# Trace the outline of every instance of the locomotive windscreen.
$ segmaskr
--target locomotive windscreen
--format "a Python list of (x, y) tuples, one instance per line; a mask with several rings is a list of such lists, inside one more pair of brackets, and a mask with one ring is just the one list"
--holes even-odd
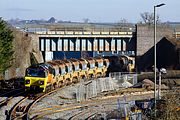
[(42, 78), (47, 77), (47, 73), (44, 69), (40, 68), (29, 68), (27, 69), (26, 70), (26, 76), (29, 77), (44, 77)]

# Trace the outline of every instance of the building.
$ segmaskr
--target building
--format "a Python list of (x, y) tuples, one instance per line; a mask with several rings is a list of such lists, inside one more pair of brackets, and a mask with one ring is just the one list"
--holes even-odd
[[(174, 38), (170, 37), (163, 37), (157, 44), (157, 68), (175, 69), (180, 69), (180, 41)], [(152, 71), (152, 67), (154, 64), (154, 46), (153, 46), (145, 53), (137, 59), (137, 70), (140, 71)]]

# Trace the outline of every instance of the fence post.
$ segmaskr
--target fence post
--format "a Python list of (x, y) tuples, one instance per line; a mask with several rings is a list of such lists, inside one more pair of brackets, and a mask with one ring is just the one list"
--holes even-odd
[(133, 77), (133, 84), (134, 86), (137, 82), (137, 74), (134, 74)]

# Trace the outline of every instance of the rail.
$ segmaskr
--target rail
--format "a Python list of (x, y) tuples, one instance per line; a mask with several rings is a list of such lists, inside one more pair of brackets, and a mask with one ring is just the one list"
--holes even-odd
[[(103, 109), (99, 109), (96, 111), (97, 110), (97, 106), (100, 106), (100, 108), (104, 108), (106, 106), (110, 106), (117, 105), (117, 98), (123, 100), (123, 95), (118, 96), (120, 95), (114, 96), (113, 94), (113, 96), (101, 99), (94, 99), (82, 102), (73, 103), (65, 106), (61, 106), (61, 105), (49, 108), (44, 108), (44, 110), (41, 109), (41, 110), (32, 111), (32, 113), (36, 113), (40, 111), (41, 111), (41, 113), (36, 115), (32, 118), (34, 120), (43, 118), (44, 116), (62, 112), (75, 110), (79, 109), (80, 110), (79, 112), (72, 114), (72, 116), (68, 119), (76, 119), (83, 116), (80, 115), (88, 114), (87, 118), (91, 117), (97, 113), (98, 113), (98, 111), (102, 111), (103, 113)], [(129, 92), (128, 90), (126, 91), (127, 93), (128, 91), (129, 95), (126, 93), (127, 97), (127, 100), (130, 101), (132, 100), (130, 99), (141, 99), (145, 97), (150, 98), (148, 97), (152, 96), (153, 92), (150, 93), (150, 92), (145, 93), (140, 90), (141, 89), (137, 89), (136, 88), (135, 93), (133, 89), (130, 93)], [(143, 96), (139, 94), (140, 93), (136, 91), (139, 90), (144, 94)], [(95, 112), (91, 111), (94, 110)], [(136, 98), (133, 97), (137, 96), (136, 97)], [(87, 110), (84, 110), (85, 108)], [(80, 111), (82, 110), (83, 110), (85, 111)], [(133, 93), (135, 94), (132, 94)]]
[(19, 88), (19, 89), (14, 89), (4, 93), (0, 94), (0, 96), (6, 96), (10, 94), (15, 94), (13, 93), (17, 91), (21, 90), (19, 91), (23, 90), (23, 88)]
[(29, 98), (27, 97), (22, 98), (18, 103), (14, 104), (16, 105), (9, 111), (8, 117), (7, 115), (7, 120), (11, 120), (16, 118), (16, 111), (19, 106), (26, 100)]
[(22, 88), (18, 89), (17, 89), (9, 91), (0, 95), (1, 96), (10, 96), (5, 99), (1, 101), (0, 102), (0, 108), (5, 105), (6, 105), (16, 96), (23, 94), (24, 92)]
[[(58, 88), (49, 92), (46, 93), (42, 95), (37, 97), (34, 101), (27, 105), (23, 111), (23, 112), (24, 113), (19, 116), (13, 119), (15, 119), (16, 120), (21, 118), (25, 119), (29, 119), (30, 113), (31, 110), (34, 105), (39, 101), (48, 95), (59, 90), (63, 88), (62, 86), (62, 88)], [(23, 104), (21, 103), (19, 104), (17, 105), (19, 106), (21, 104)]]

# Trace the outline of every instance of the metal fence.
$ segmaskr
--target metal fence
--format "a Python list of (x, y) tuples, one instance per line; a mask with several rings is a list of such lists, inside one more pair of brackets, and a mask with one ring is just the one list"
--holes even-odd
[(106, 77), (108, 78), (100, 78), (87, 82), (81, 82), (79, 86), (77, 88), (76, 93), (76, 97), (77, 101), (81, 101), (95, 97), (99, 94), (97, 93), (105, 92), (113, 90), (118, 89), (118, 86), (115, 85), (112, 79), (113, 78)]
[(126, 82), (127, 83), (128, 82), (132, 84), (133, 85), (137, 83), (137, 74), (135, 73), (121, 72), (111, 72), (113, 73), (109, 73), (109, 77), (115, 80), (119, 83), (125, 83)]
[(81, 82), (79, 86), (77, 88), (76, 93), (76, 97), (77, 101), (84, 101), (84, 100), (92, 98), (97, 96), (99, 93), (111, 91), (120, 89), (121, 88), (125, 88), (130, 87), (137, 83), (137, 74), (132, 74), (116, 73), (112, 73), (111, 72), (110, 77), (102, 78), (100, 78), (86, 82)]

